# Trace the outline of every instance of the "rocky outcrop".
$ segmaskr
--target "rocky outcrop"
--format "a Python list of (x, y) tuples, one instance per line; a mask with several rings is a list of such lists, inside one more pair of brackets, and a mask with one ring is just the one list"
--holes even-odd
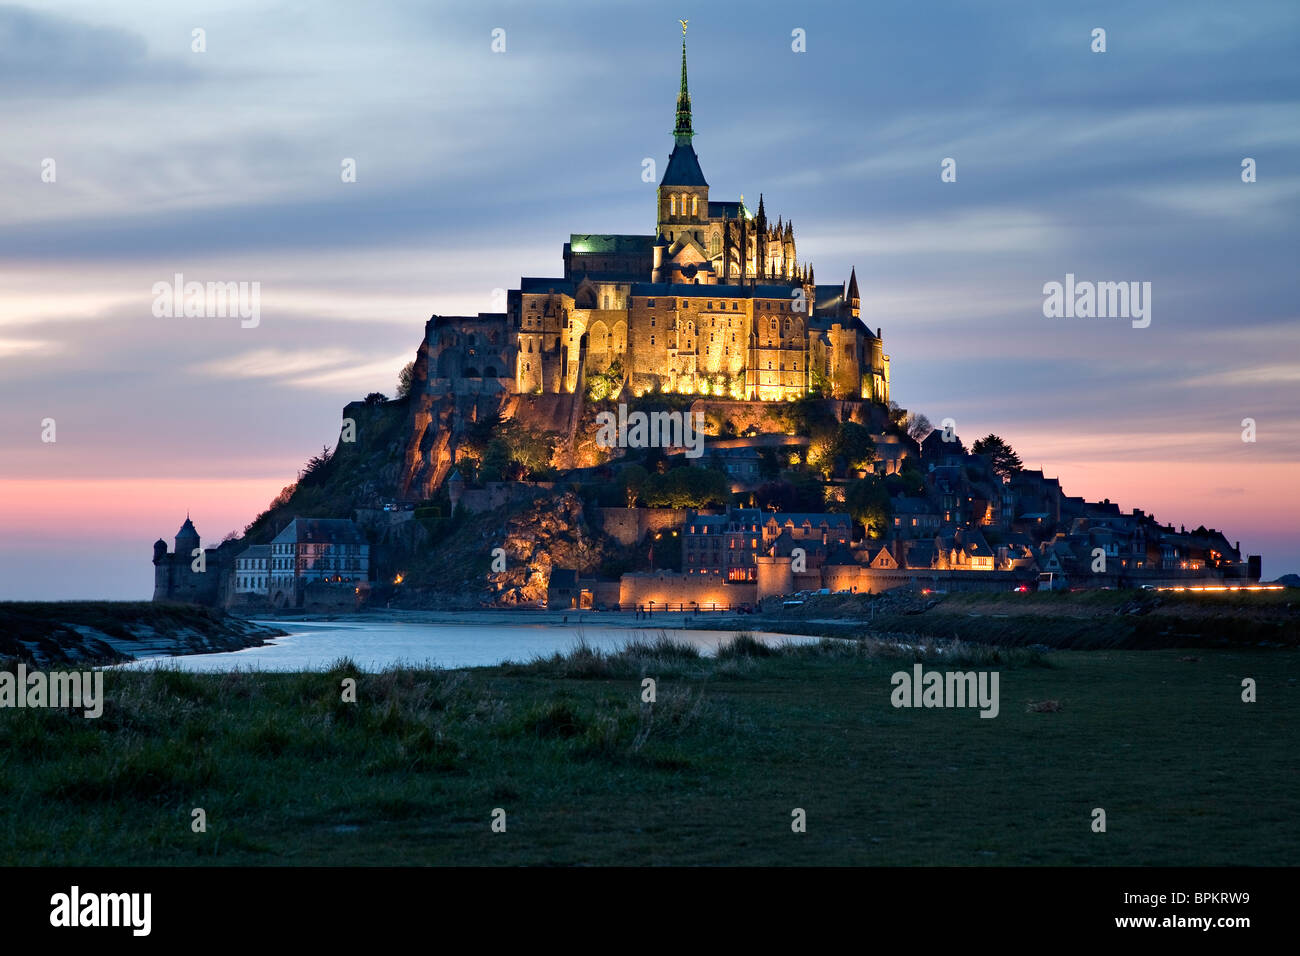
[(107, 664), (143, 657), (230, 651), (258, 645), (285, 632), (204, 607), (179, 604), (136, 602), (27, 602), (0, 604), (0, 658), (12, 658), (40, 667)]
[[(537, 603), (544, 599), (554, 567), (572, 568), (588, 574), (620, 550), (619, 545), (589, 524), (582, 500), (572, 492), (548, 492), (531, 501), (467, 517), (454, 531), (435, 540), (407, 564), (395, 570), (403, 575), (403, 584), (390, 594), (395, 606), (412, 607), (466, 608), (488, 606), (510, 607)], [(498, 547), (504, 552), (505, 570), (494, 570), (494, 553)]]

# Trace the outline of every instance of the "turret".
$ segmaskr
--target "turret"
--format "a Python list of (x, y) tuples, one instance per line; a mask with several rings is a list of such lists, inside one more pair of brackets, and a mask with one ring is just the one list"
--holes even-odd
[(188, 559), (200, 545), (200, 538), (188, 514), (184, 523), (179, 530), (175, 538), (175, 553)]

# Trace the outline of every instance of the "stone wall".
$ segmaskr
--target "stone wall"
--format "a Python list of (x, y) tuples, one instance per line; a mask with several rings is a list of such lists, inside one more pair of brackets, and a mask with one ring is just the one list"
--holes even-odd
[(726, 582), (712, 576), (688, 575), (666, 571), (624, 574), (620, 581), (620, 607), (650, 606), (652, 600), (656, 609), (670, 608), (692, 610), (694, 601), (703, 609), (742, 605), (754, 606), (758, 592), (754, 582)]
[(648, 532), (682, 527), (687, 517), (687, 509), (659, 508), (597, 508), (598, 520), (603, 531), (623, 545), (632, 546), (643, 540)]
[(510, 504), (527, 503), (552, 491), (557, 485), (552, 482), (488, 482), (483, 489), (465, 489), (460, 495), (456, 503), (462, 506), (471, 513), (480, 513), (493, 510)]

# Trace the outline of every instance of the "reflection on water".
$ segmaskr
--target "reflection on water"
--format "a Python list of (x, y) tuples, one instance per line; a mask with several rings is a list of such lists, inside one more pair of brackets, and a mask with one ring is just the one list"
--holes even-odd
[[(685, 630), (666, 628), (597, 628), (568, 626), (476, 624), (415, 624), (395, 622), (300, 623), (266, 622), (289, 632), (288, 636), (274, 638), (274, 643), (235, 652), (147, 658), (120, 666), (131, 669), (148, 668), (161, 662), (188, 671), (228, 671), (238, 669), (277, 671), (323, 670), (342, 657), (350, 657), (362, 670), (373, 671), (396, 665), (432, 665), (455, 668), (498, 664), (506, 660), (524, 661), (558, 652), (569, 652), (582, 640), (595, 649), (616, 650), (634, 639), (653, 641), (664, 635), (674, 640), (695, 645), (706, 655), (714, 653), (719, 644), (733, 638), (735, 631)], [(808, 637), (752, 632), (757, 639), (770, 643), (816, 640)]]

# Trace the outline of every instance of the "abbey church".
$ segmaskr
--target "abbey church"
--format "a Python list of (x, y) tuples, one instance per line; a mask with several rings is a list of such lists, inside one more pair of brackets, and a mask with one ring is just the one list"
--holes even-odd
[(794, 227), (789, 219), (770, 220), (761, 195), (753, 212), (742, 199), (714, 200), (694, 149), (684, 26), (673, 148), (657, 191), (654, 233), (642, 235), (573, 234), (563, 248), (563, 277), (525, 278), (506, 297), (506, 312), (466, 317), (434, 316), (427, 325), (428, 389), (435, 394), (571, 394), (582, 391), (588, 375), (611, 372), (634, 394), (657, 391), (758, 401), (792, 400), (815, 392), (831, 397), (889, 402), (889, 358), (883, 351), (880, 329), (873, 331), (863, 323), (855, 271), (844, 284), (817, 285), (812, 266), (797, 259)]

